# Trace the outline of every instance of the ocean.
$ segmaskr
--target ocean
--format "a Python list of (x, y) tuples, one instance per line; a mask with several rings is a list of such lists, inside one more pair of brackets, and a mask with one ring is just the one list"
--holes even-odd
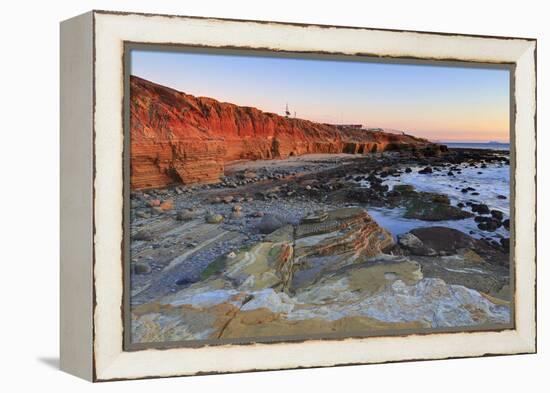
[(443, 142), (439, 142), (451, 148), (464, 149), (482, 149), (499, 150), (503, 150), (505, 151), (510, 149), (510, 143), (465, 143)]
[[(489, 164), (483, 169), (470, 167), (466, 165), (461, 165), (461, 173), (455, 173), (455, 176), (447, 176), (447, 171), (441, 171), (430, 174), (419, 174), (418, 170), (423, 167), (413, 167), (413, 172), (402, 174), (399, 179), (389, 178), (382, 182), (391, 188), (398, 184), (408, 184), (414, 186), (417, 191), (440, 193), (448, 195), (452, 204), (456, 206), (460, 202), (484, 203), (491, 209), (495, 209), (503, 212), (505, 218), (509, 218), (510, 214), (510, 166), (501, 164)], [(413, 219), (402, 218), (403, 209), (369, 208), (369, 213), (379, 224), (389, 230), (394, 236), (402, 234), (419, 227), (436, 226), (444, 226), (454, 228), (478, 238), (489, 237), (497, 240), (501, 237), (508, 237), (509, 233), (502, 227), (494, 232), (485, 232), (478, 229), (473, 217), (468, 219), (433, 222), (429, 222)], [(461, 188), (473, 187), (480, 195), (471, 195), (471, 193), (462, 193)], [(500, 199), (498, 195), (504, 195), (507, 199)], [(463, 209), (469, 211), (469, 206)]]

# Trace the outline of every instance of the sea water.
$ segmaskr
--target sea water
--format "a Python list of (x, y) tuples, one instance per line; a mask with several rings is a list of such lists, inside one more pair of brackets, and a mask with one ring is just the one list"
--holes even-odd
[[(449, 168), (429, 174), (419, 174), (418, 171), (423, 167), (411, 167), (412, 173), (404, 173), (398, 178), (388, 178), (382, 183), (387, 185), (391, 188), (398, 184), (408, 184), (414, 186), (417, 191), (421, 191), (444, 194), (448, 196), (452, 205), (469, 202), (480, 204), (485, 204), (492, 210), (500, 210), (504, 215), (504, 219), (509, 218), (510, 210), (510, 165), (498, 164), (487, 164), (487, 168), (477, 168), (466, 165), (457, 165), (462, 172), (453, 171), (454, 176), (448, 176)], [(403, 218), (404, 208), (369, 208), (369, 213), (380, 225), (388, 230), (395, 236), (405, 233), (414, 228), (432, 226), (444, 226), (460, 230), (477, 238), (486, 237), (497, 239), (504, 237), (509, 237), (509, 233), (505, 228), (501, 227), (494, 232), (480, 231), (473, 217), (459, 220), (429, 221)], [(460, 190), (471, 186), (475, 190), (464, 193)], [(466, 205), (462, 210), (471, 211), (470, 207)], [(498, 195), (507, 197), (501, 200)], [(471, 195), (476, 191), (480, 195)]]
[(503, 143), (497, 142), (491, 143), (483, 142), (485, 143), (467, 142), (441, 142), (445, 145), (450, 148), (459, 149), (486, 149), (502, 151), (509, 151), (510, 147), (509, 143)]

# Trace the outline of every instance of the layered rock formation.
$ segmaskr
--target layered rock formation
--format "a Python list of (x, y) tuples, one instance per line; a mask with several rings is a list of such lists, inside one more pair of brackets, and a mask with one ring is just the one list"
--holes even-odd
[(210, 98), (193, 96), (145, 80), (132, 75), (130, 79), (131, 177), (132, 189), (161, 187), (178, 183), (192, 184), (217, 182), (223, 173), (225, 162), (243, 159), (261, 159), (282, 158), (312, 153), (343, 153), (362, 154), (370, 152), (417, 147), (433, 147), (428, 141), (407, 135), (399, 135), (382, 132), (351, 129), (339, 129), (333, 126), (301, 119), (287, 118), (251, 107), (243, 107), (228, 103), (222, 103)]
[[(274, 338), (282, 336), (339, 333), (356, 334), (380, 330), (425, 328), (478, 325), (509, 322), (510, 314), (508, 302), (460, 285), (462, 277), (449, 275), (457, 284), (450, 284), (443, 280), (423, 273), (423, 266), (430, 261), (414, 260), (414, 256), (393, 256), (382, 253), (394, 244), (391, 235), (377, 224), (362, 208), (344, 208), (326, 212), (318, 212), (305, 218), (298, 225), (286, 225), (265, 236), (261, 242), (224, 255), (213, 261), (203, 273), (202, 279), (182, 289), (132, 308), (132, 333), (134, 342), (166, 342), (183, 340)], [(430, 247), (429, 237), (421, 233), (417, 233), (426, 243), (424, 247)], [(459, 247), (471, 245), (462, 242)]]

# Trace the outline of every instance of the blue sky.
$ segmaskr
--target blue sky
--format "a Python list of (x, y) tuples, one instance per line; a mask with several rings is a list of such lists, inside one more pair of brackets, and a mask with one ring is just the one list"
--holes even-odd
[(509, 71), (497, 69), (374, 63), (359, 61), (322, 60), (179, 52), (132, 50), (131, 73), (157, 83), (197, 96), (205, 96), (240, 105), (253, 106), (265, 111), (283, 114), (286, 102), (299, 118), (331, 123), (360, 123), (367, 126), (399, 129), (434, 140), (447, 141), (485, 141), (490, 140), (509, 141)]

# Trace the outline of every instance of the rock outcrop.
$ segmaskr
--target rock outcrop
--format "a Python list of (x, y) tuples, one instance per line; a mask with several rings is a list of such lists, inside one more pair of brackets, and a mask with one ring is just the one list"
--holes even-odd
[(508, 302), (493, 299), (476, 291), (460, 285), (450, 285), (440, 279), (423, 277), (419, 264), (408, 259), (393, 257), (350, 265), (324, 277), (320, 281), (304, 287), (291, 294), (266, 286), (236, 287), (219, 277), (195, 284), (175, 294), (135, 308), (132, 313), (133, 342), (163, 342), (167, 341), (270, 337), (275, 339), (279, 336), (340, 333), (345, 334), (371, 333), (380, 330), (468, 326), (492, 323), (508, 323), (510, 316)]
[[(222, 256), (215, 260), (204, 270), (200, 281), (193, 283), (178, 291), (132, 307), (132, 327), (133, 343), (166, 342), (183, 340), (242, 339), (318, 334), (362, 334), (384, 329), (407, 329), (478, 325), (509, 322), (510, 313), (507, 301), (492, 297), (461, 285), (452, 285), (438, 278), (425, 277), (422, 264), (408, 256), (393, 256), (382, 253), (394, 244), (391, 235), (377, 224), (362, 208), (344, 208), (326, 212), (317, 212), (306, 217), (297, 225), (288, 224), (270, 233), (256, 244)], [(428, 236), (419, 235), (425, 242), (430, 247)]]
[(458, 230), (451, 228), (435, 226), (412, 229), (410, 232), (399, 237), (399, 241), (400, 245), (407, 249), (414, 255), (435, 256), (455, 255), (467, 251), (478, 255), (478, 259), (494, 265), (498, 265), (509, 266), (509, 257), (500, 249), (481, 239), (476, 239)]
[(361, 154), (378, 151), (403, 149), (420, 147), (439, 150), (440, 146), (431, 144), (426, 140), (413, 137), (382, 132), (339, 128), (302, 119), (288, 118), (254, 108), (219, 102), (211, 98), (193, 96), (145, 80), (131, 75), (130, 86), (131, 178), (132, 189), (154, 188), (179, 183), (208, 183), (217, 182), (223, 173), (225, 162), (243, 159), (261, 159), (282, 158), (312, 153), (343, 153)]
[(509, 285), (510, 280), (509, 257), (502, 249), (482, 239), (477, 239), (455, 229), (435, 226), (414, 229), (405, 234), (398, 236), (398, 243), (402, 248), (407, 257), (421, 264), (423, 273), (426, 277), (439, 278), (450, 284), (461, 285), (497, 299), (508, 301), (513, 297)]

